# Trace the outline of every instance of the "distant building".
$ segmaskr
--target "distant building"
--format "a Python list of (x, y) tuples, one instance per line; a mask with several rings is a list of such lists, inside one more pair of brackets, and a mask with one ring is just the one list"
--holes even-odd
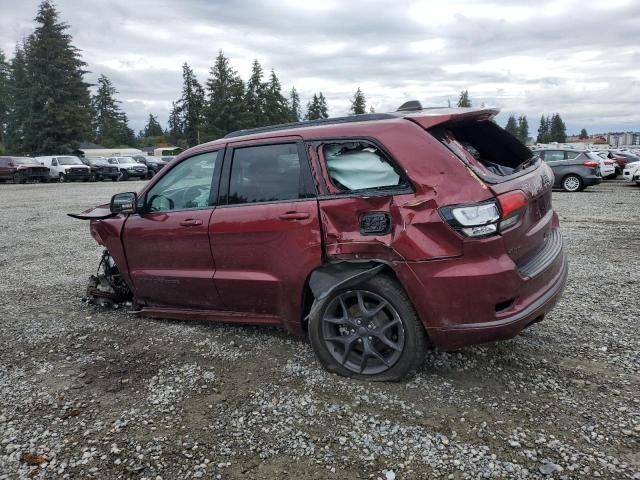
[(607, 134), (607, 141), (610, 145), (615, 147), (629, 145), (640, 145), (640, 133), (636, 132), (616, 132)]

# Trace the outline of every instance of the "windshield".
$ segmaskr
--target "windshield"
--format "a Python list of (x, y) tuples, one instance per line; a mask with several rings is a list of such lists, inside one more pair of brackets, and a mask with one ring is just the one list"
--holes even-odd
[(83, 165), (81, 161), (76, 157), (57, 157), (58, 163), (60, 165)]
[(14, 164), (21, 165), (39, 165), (37, 161), (36, 160), (32, 158), (23, 157), (21, 158), (14, 158), (11, 160)]

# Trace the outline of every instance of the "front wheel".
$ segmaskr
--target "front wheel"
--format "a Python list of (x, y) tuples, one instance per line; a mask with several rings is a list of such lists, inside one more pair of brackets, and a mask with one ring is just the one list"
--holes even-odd
[(570, 174), (563, 178), (562, 185), (563, 189), (568, 192), (576, 192), (581, 190), (584, 188), (582, 179), (578, 175)]
[(356, 287), (337, 289), (313, 307), (309, 322), (309, 337), (318, 361), (329, 371), (343, 376), (374, 381), (398, 381), (411, 374), (424, 359), (426, 344), (425, 332), (407, 295), (399, 284), (389, 277), (377, 276), (366, 281)]
[(127, 172), (124, 170), (122, 170), (119, 179), (120, 181), (124, 181), (128, 180), (129, 176)]
[(16, 184), (22, 184), (26, 182), (26, 180), (22, 175), (18, 173), (14, 173), (13, 176), (13, 183)]

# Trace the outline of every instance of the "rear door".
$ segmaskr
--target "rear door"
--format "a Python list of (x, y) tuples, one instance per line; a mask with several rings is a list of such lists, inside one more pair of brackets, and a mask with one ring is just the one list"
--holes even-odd
[(220, 303), (213, 281), (215, 266), (209, 242), (208, 227), (217, 196), (217, 185), (223, 150), (197, 154), (178, 163), (148, 190), (141, 201), (144, 205), (142, 213), (130, 215), (125, 224), (123, 232), (123, 242), (131, 278), (136, 290), (138, 298), (150, 305), (202, 309), (219, 309)]
[(285, 320), (299, 317), (303, 285), (311, 270), (321, 263), (321, 237), (317, 201), (310, 174), (308, 160), (299, 137), (285, 137), (270, 143), (238, 142), (228, 147), (225, 158), (220, 205), (213, 213), (209, 229), (210, 239), (216, 262), (215, 282), (224, 310), (272, 316)]

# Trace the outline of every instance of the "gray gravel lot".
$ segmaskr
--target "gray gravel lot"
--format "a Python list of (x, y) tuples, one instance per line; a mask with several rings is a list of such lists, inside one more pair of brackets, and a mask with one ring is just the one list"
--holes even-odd
[(0, 478), (249, 478), (418, 478), (640, 478), (640, 188), (613, 180), (576, 194), (554, 193), (554, 206), (560, 214), (570, 260), (570, 278), (562, 300), (551, 315), (512, 341), (464, 349), (455, 353), (430, 352), (417, 376), (401, 384), (366, 384), (329, 375), (316, 362), (309, 345), (277, 329), (141, 319), (124, 310), (101, 310), (82, 303), (87, 276), (95, 271), (101, 250), (88, 234), (88, 224), (64, 215), (108, 200), (113, 193), (141, 188), (142, 182), (84, 184), (0, 185)]

